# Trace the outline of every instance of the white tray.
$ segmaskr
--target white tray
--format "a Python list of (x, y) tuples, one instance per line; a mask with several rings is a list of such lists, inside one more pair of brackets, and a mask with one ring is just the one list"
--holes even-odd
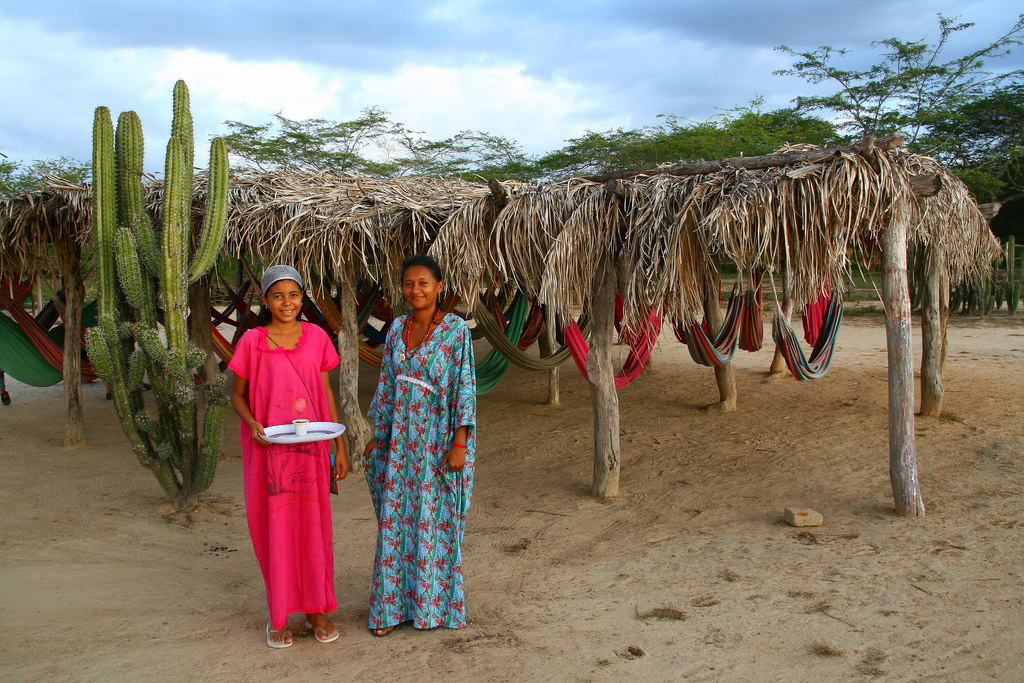
[(289, 424), (274, 426), (265, 428), (265, 441), (277, 444), (291, 444), (334, 439), (344, 433), (346, 427), (340, 423), (326, 422), (309, 422), (306, 436), (296, 436), (295, 431), (295, 425)]

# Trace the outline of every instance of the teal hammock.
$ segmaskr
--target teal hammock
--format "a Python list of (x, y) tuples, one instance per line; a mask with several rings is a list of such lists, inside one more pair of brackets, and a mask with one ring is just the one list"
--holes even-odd
[[(494, 389), (499, 383), (508, 369), (510, 361), (495, 348), (482, 359), (476, 363), (476, 385), (477, 395), (483, 395)], [(511, 318), (505, 332), (506, 337), (512, 344), (518, 344), (523, 332), (529, 308), (527, 298), (520, 294), (514, 301), (511, 307)]]

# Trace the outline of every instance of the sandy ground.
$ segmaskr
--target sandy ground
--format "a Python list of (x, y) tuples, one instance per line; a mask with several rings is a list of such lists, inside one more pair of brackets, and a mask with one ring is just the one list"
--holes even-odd
[[(469, 627), (418, 632), (405, 625), (383, 640), (370, 637), (364, 625), (376, 526), (362, 475), (346, 480), (334, 505), (338, 642), (324, 646), (302, 633), (289, 651), (266, 648), (264, 592), (243, 516), (236, 419), (231, 415), (216, 480), (191, 520), (170, 515), (153, 477), (134, 460), (101, 385), (86, 386), (87, 448), (62, 450), (62, 389), (33, 389), (8, 380), (14, 404), (0, 408), (0, 681), (277, 680), (649, 680), (653, 681), (1024, 680), (1024, 421), (1024, 325), (1003, 313), (984, 321), (956, 318), (951, 322), (945, 418), (917, 420), (920, 477), (928, 516), (910, 520), (895, 516), (888, 480), (885, 340), (880, 317), (847, 318), (831, 374), (817, 382), (764, 378), (771, 351), (736, 356), (741, 410), (731, 415), (708, 415), (700, 409), (717, 397), (711, 371), (692, 364), (683, 346), (664, 336), (650, 372), (622, 393), (622, 496), (604, 503), (591, 498), (592, 420), (588, 388), (571, 364), (563, 366), (562, 406), (545, 406), (546, 377), (512, 368), (500, 387), (480, 400), (477, 483), (464, 546)], [(811, 506), (824, 514), (825, 525), (807, 533), (780, 522), (785, 506)], [(363, 396), (368, 400), (377, 376), (364, 365)]]

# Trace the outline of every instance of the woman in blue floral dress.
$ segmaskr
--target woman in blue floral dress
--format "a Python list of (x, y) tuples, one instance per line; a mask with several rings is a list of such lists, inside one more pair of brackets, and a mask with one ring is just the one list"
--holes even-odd
[(466, 624), (463, 585), (461, 546), (472, 486), (476, 433), (476, 399), (474, 360), (470, 332), (462, 318), (441, 311), (437, 300), (444, 287), (440, 269), (432, 258), (420, 255), (405, 260), (402, 269), (403, 296), (413, 313), (397, 318), (387, 337), (379, 383), (369, 413), (376, 429), (364, 455), (364, 467), (378, 521), (377, 546), (372, 578), (368, 627), (374, 636), (384, 636), (404, 620), (423, 630), (439, 626), (462, 629)]

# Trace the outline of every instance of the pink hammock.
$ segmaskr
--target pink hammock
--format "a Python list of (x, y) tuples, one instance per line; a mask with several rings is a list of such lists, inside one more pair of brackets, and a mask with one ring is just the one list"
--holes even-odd
[(802, 313), (802, 321), (805, 341), (812, 346), (816, 344), (818, 336), (822, 326), (826, 310), (831, 300), (831, 291), (828, 282), (823, 284), (819, 297), (816, 301), (804, 306)]
[[(661, 318), (652, 310), (649, 321), (639, 333), (631, 336), (630, 342), (631, 350), (620, 372), (615, 377), (615, 390), (620, 390), (637, 379), (650, 358), (655, 343), (660, 332)], [(575, 362), (582, 375), (589, 381), (586, 365), (590, 346), (575, 321), (561, 330)]]

